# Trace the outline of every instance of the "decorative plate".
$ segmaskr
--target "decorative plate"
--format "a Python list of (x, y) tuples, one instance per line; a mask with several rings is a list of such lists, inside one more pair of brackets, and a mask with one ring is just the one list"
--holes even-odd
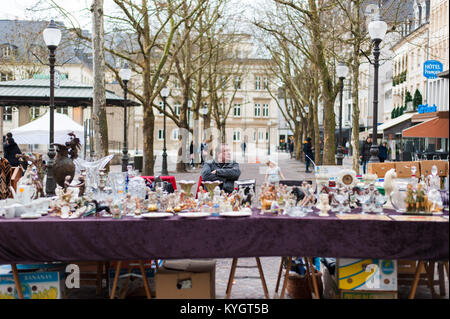
[(209, 213), (198, 212), (194, 212), (192, 213), (179, 213), (178, 216), (188, 218), (202, 218), (211, 216), (211, 214)]
[(37, 219), (43, 216), (39, 213), (25, 213), (27, 214), (22, 214), (20, 217), (20, 218), (25, 219)]
[(162, 212), (158, 212), (154, 213), (149, 213), (141, 214), (142, 217), (147, 218), (163, 218), (172, 217), (173, 215), (172, 213)]
[(223, 212), (219, 214), (220, 216), (225, 217), (247, 217), (252, 215), (252, 212), (244, 211), (230, 211), (228, 212)]

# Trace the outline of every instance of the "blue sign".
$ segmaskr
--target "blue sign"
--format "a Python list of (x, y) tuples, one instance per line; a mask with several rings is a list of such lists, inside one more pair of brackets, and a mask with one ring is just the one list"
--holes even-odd
[(428, 106), (428, 104), (424, 104), (426, 105), (418, 105), (418, 112), (419, 114), (428, 113), (437, 112), (437, 107), (434, 103), (433, 106)]
[(424, 62), (423, 69), (423, 74), (426, 78), (431, 79), (435, 79), (437, 78), (437, 74), (443, 72), (443, 64), (440, 62), (436, 60), (428, 60)]

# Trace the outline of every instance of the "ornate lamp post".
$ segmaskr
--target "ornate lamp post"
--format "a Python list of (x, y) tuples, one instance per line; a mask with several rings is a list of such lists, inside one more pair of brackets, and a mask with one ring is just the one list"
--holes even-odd
[(342, 136), (342, 112), (343, 94), (344, 80), (346, 77), (348, 73), (348, 69), (346, 65), (344, 63), (340, 63), (336, 68), (336, 73), (340, 81), (340, 97), (339, 118), (339, 132), (338, 143), (336, 159), (337, 159), (337, 165), (343, 165), (344, 152)]
[(168, 176), (167, 162), (166, 135), (166, 112), (165, 114), (166, 108), (166, 100), (170, 93), (170, 89), (166, 87), (164, 87), (161, 91), (161, 95), (163, 99), (164, 122), (163, 131), (164, 129), (164, 142), (163, 146), (162, 163), (162, 168), (161, 175), (164, 176)]
[(270, 131), (272, 123), (269, 119), (268, 124), (268, 155), (270, 155)]
[(373, 117), (372, 140), (372, 145), (370, 150), (371, 156), (369, 162), (373, 163), (375, 162), (379, 162), (378, 154), (379, 152), (379, 147), (377, 144), (377, 132), (378, 98), (378, 74), (379, 68), (380, 44), (383, 40), (387, 30), (387, 26), (386, 22), (382, 21), (380, 15), (378, 14), (373, 21), (369, 22), (368, 28), (370, 36), (374, 45), (373, 53), (374, 57), (374, 80), (373, 103)]
[(119, 71), (119, 75), (122, 80), (124, 84), (124, 135), (123, 148), (122, 153), (123, 151), (122, 162), (122, 172), (126, 172), (127, 171), (128, 161), (129, 161), (127, 144), (127, 84), (131, 77), (131, 71), (128, 67), (128, 64), (125, 63), (122, 69)]
[(54, 158), (56, 154), (54, 146), (54, 112), (55, 106), (54, 106), (55, 72), (54, 68), (56, 59), (55, 52), (61, 40), (61, 31), (57, 27), (53, 19), (47, 27), (43, 32), (43, 37), (46, 44), (49, 50), (50, 76), (50, 116), (49, 139), (49, 146), (48, 155), (49, 159), (47, 165), (46, 195), (51, 196), (55, 195), (55, 191), (56, 185), (53, 174)]

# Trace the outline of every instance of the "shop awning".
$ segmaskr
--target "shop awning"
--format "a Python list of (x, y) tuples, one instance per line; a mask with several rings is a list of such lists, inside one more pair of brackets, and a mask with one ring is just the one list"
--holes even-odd
[[(378, 134), (382, 134), (384, 130), (385, 130), (392, 127), (404, 122), (407, 121), (411, 120), (411, 119), (415, 113), (405, 113), (400, 116), (393, 119), (387, 121), (377, 127), (377, 132)], [(371, 127), (368, 131), (368, 134), (372, 134), (372, 129)]]
[(441, 138), (449, 138), (449, 118), (434, 118), (420, 124), (418, 124), (410, 128), (403, 130), (402, 135), (404, 137)]

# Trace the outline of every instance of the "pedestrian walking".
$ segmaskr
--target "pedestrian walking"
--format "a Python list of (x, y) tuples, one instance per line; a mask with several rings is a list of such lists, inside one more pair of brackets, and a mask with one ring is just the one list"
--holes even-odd
[(363, 173), (366, 174), (367, 170), (367, 163), (369, 162), (371, 154), (370, 155), (370, 150), (372, 143), (372, 138), (370, 137), (368, 137), (363, 143), (362, 145), (360, 158), (362, 167), (363, 167)]
[(294, 157), (293, 156), (294, 148), (294, 143), (292, 139), (290, 139), (289, 142), (289, 148), (290, 158)]
[(193, 141), (191, 141), (190, 148), (190, 163), (191, 167), (194, 167), (195, 166), (194, 161), (194, 148)]
[(346, 141), (345, 146), (345, 152), (347, 157), (349, 157), (350, 151), (350, 145), (349, 141)]
[(314, 160), (313, 148), (312, 143), (312, 139), (309, 137), (308, 137), (305, 142), (303, 147), (303, 151), (305, 155), (306, 169), (305, 173), (311, 173), (311, 171), (309, 171), (309, 166), (311, 165), (311, 161)]
[(245, 157), (246, 145), (245, 140), (241, 145), (242, 153), (242, 157)]
[(17, 167), (21, 164), (20, 163), (16, 156), (17, 154), (21, 154), (22, 153), (16, 142), (14, 140), (12, 136), (12, 133), (8, 132), (6, 136), (6, 138), (3, 144), (3, 146), (4, 158), (8, 160), (9, 164), (13, 167)]
[(388, 143), (384, 142), (379, 146), (379, 158), (380, 162), (385, 162), (385, 161), (388, 157), (388, 149), (387, 144)]

